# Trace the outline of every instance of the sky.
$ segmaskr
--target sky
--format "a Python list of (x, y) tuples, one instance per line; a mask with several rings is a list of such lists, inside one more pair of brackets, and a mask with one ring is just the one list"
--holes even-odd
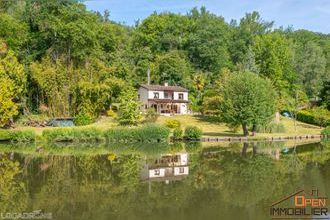
[(261, 15), (264, 21), (275, 21), (275, 27), (287, 27), (292, 26), (295, 30), (299, 29), (303, 29), (330, 34), (330, 0), (85, 0), (84, 2), (89, 10), (98, 11), (103, 13), (106, 9), (110, 11), (110, 19), (114, 21), (124, 23), (128, 25), (134, 25), (136, 20), (142, 20), (154, 12), (171, 12), (185, 14), (194, 7), (198, 7), (205, 6), (207, 10), (217, 15), (223, 16), (228, 23), (233, 19), (240, 20), (247, 12), (258, 11)]

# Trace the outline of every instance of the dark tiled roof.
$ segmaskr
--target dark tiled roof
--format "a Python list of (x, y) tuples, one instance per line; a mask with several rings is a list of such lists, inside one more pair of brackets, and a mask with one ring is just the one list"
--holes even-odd
[(149, 90), (164, 91), (169, 91), (184, 92), (188, 92), (188, 90), (180, 86), (172, 86), (156, 85), (152, 85), (142, 84), (141, 87), (142, 87)]

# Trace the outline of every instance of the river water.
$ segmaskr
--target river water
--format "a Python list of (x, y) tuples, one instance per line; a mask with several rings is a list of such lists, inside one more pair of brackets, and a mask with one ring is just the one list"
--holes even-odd
[[(296, 192), (302, 191), (305, 197), (322, 198), (330, 195), (330, 142), (323, 141), (314, 143), (288, 142), (222, 143), (204, 144), (199, 143), (160, 145), (118, 145), (114, 146), (98, 145), (70, 145), (44, 146), (0, 145), (0, 219), (26, 217), (48, 219), (121, 219), (161, 220), (180, 219), (184, 220), (231, 219), (236, 220), (245, 219), (258, 220), (284, 216), (271, 216), (272, 205)], [(292, 206), (291, 198), (277, 205), (282, 208)], [(306, 219), (329, 218), (329, 212), (327, 216), (302, 216)], [(329, 208), (328, 203), (324, 207)]]

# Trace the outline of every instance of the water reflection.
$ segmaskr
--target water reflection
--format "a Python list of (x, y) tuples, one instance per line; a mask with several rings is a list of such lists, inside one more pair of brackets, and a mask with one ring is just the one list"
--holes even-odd
[(268, 208), (271, 203), (293, 192), (298, 188), (316, 186), (326, 195), (330, 196), (330, 142), (314, 143), (255, 143), (212, 144), (208, 145), (197, 143), (184, 144), (179, 143), (167, 146), (56, 146), (44, 146), (41, 151), (34, 146), (0, 146), (0, 188), (0, 212), (27, 211), (40, 210), (53, 213), (54, 219), (199, 219), (268, 219)]
[(188, 153), (176, 153), (174, 154), (168, 154), (162, 155), (158, 158), (150, 161), (146, 158), (141, 175), (141, 179), (145, 181), (165, 181), (168, 185), (169, 181), (180, 180), (189, 175), (189, 171), (188, 160)]

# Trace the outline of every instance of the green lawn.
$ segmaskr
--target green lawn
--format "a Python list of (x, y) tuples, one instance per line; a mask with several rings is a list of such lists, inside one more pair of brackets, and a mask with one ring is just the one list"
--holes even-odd
[[(223, 123), (218, 123), (210, 121), (207, 117), (188, 115), (183, 115), (179, 116), (174, 116), (168, 117), (164, 116), (160, 116), (157, 122), (165, 125), (166, 120), (176, 119), (176, 120), (180, 121), (183, 128), (189, 125), (194, 125), (200, 127), (203, 131), (204, 137), (221, 136), (242, 136), (242, 131), (240, 127), (236, 134)], [(285, 125), (286, 133), (271, 133), (273, 134), (265, 133), (258, 133), (256, 137), (279, 136), (285, 136), (292, 135), (290, 136), (299, 135), (307, 135), (320, 134), (321, 130), (318, 126), (307, 124), (301, 122), (297, 122), (297, 128), (295, 132), (294, 122), (293, 120), (283, 117), (282, 116), (281, 121)]]
[[(189, 125), (194, 125), (200, 127), (203, 131), (203, 135), (206, 137), (229, 136), (242, 136), (242, 131), (240, 127), (236, 133), (235, 133), (223, 123), (214, 122), (210, 120), (206, 117), (195, 115), (179, 115), (175, 116), (160, 116), (156, 122), (164, 125), (167, 120), (175, 119), (181, 122), (181, 126), (184, 128)], [(286, 118), (282, 117), (281, 120), (285, 127), (286, 131), (285, 133), (271, 133), (273, 134), (265, 133), (258, 133), (257, 137), (281, 136), (307, 135), (320, 134), (321, 130), (318, 126), (311, 125), (299, 122), (297, 122), (297, 129), (295, 132), (294, 124), (293, 120)], [(85, 127), (95, 127), (104, 130), (113, 127), (118, 126), (118, 122), (112, 118), (106, 117), (102, 117), (94, 123)], [(43, 130), (53, 128), (32, 127), (28, 127), (18, 126), (17, 129), (31, 129), (36, 130), (37, 134), (41, 134)]]

